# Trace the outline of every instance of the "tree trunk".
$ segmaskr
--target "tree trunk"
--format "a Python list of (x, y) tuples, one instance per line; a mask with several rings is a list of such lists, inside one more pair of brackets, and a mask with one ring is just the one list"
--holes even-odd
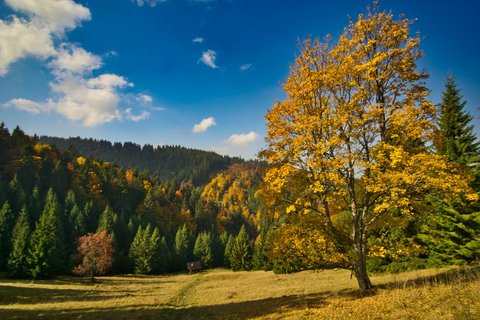
[(367, 272), (366, 259), (366, 249), (364, 243), (355, 243), (354, 248), (354, 269), (353, 271), (358, 283), (361, 295), (368, 290), (374, 288), (371, 282)]

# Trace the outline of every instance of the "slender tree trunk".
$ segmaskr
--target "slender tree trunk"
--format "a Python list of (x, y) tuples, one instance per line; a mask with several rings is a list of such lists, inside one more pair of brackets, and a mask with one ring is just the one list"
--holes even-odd
[(355, 244), (354, 253), (355, 254), (354, 259), (354, 268), (353, 272), (358, 282), (360, 293), (364, 293), (373, 287), (367, 272), (365, 246), (362, 244)]
[(352, 205), (353, 217), (353, 241), (354, 239), (353, 247), (354, 245), (353, 270), (354, 274), (358, 282), (359, 286), (360, 293), (362, 294), (373, 287), (367, 272), (366, 259), (367, 254), (365, 234), (365, 227), (360, 213), (356, 211), (356, 206)]

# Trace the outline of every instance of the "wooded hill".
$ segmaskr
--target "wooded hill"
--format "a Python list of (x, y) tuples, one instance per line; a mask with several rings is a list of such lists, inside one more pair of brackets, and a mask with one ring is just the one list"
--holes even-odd
[(150, 175), (154, 175), (163, 180), (175, 180), (179, 182), (186, 182), (190, 180), (196, 185), (201, 185), (207, 183), (214, 175), (223, 170), (227, 169), (231, 164), (244, 162), (238, 157), (221, 156), (214, 152), (187, 148), (179, 146), (159, 146), (155, 147), (149, 144), (143, 146), (130, 142), (122, 143), (76, 137), (64, 138), (45, 136), (40, 136), (39, 141), (43, 143), (57, 146), (60, 150), (66, 151), (73, 147), (80, 156), (94, 158), (98, 160), (115, 163), (124, 168), (136, 168), (140, 171), (147, 171)]

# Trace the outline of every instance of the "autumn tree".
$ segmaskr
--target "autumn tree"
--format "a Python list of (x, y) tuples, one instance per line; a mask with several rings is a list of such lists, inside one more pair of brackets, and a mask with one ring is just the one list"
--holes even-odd
[(90, 233), (82, 237), (77, 240), (77, 251), (80, 264), (73, 269), (73, 273), (82, 276), (86, 275), (90, 277), (91, 282), (94, 282), (94, 276), (104, 274), (112, 267), (113, 261), (113, 247), (112, 236), (104, 230), (94, 233)]
[(464, 192), (469, 200), (478, 198), (456, 166), (448, 162), (446, 157), (431, 153), (435, 108), (428, 100), (429, 91), (424, 85), (425, 73), (416, 71), (416, 64), (422, 53), (419, 48), (420, 39), (409, 35), (410, 20), (402, 18), (396, 20), (391, 13), (379, 12), (376, 7), (372, 12), (359, 16), (357, 22), (351, 22), (335, 44), (313, 40), (306, 40), (284, 86), (287, 96), (285, 101), (276, 103), (266, 116), (268, 129), (266, 150), (262, 153), (270, 166), (266, 173), (264, 191), (265, 199), (277, 204), (276, 216), (315, 216), (318, 221), (316, 225), (325, 237), (335, 245), (337, 250), (348, 257), (345, 268), (351, 268), (362, 293), (372, 287), (366, 266), (366, 258), (369, 251), (368, 240), (376, 228), (394, 225), (398, 217), (416, 213), (416, 205), (425, 194), (433, 193), (442, 198)]

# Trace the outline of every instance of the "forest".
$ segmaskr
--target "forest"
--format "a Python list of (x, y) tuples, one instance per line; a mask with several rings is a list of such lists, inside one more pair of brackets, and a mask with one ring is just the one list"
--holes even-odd
[(287, 96), (285, 101), (276, 103), (265, 116), (268, 128), (267, 145), (260, 155), (261, 161), (250, 161), (220, 156), (214, 153), (177, 147), (114, 143), (101, 140), (28, 136), (18, 127), (10, 131), (2, 122), (0, 129), (0, 269), (15, 278), (43, 279), (68, 274), (84, 275), (157, 274), (186, 271), (186, 262), (199, 260), (204, 268), (224, 267), (234, 270), (272, 270), (277, 273), (290, 273), (305, 270), (339, 268), (351, 270), (357, 279), (361, 292), (372, 288), (368, 273), (397, 272), (453, 264), (473, 263), (480, 258), (480, 208), (477, 195), (480, 190), (479, 145), (472, 126), (472, 118), (465, 110), (466, 104), (452, 74), (447, 78), (441, 102), (436, 106), (427, 101), (428, 91), (423, 82), (427, 75), (416, 71), (416, 60), (420, 58), (419, 39), (409, 37), (409, 20), (394, 20), (392, 14), (376, 12), (363, 16), (349, 26), (335, 45), (313, 39), (306, 39), (284, 86)]

